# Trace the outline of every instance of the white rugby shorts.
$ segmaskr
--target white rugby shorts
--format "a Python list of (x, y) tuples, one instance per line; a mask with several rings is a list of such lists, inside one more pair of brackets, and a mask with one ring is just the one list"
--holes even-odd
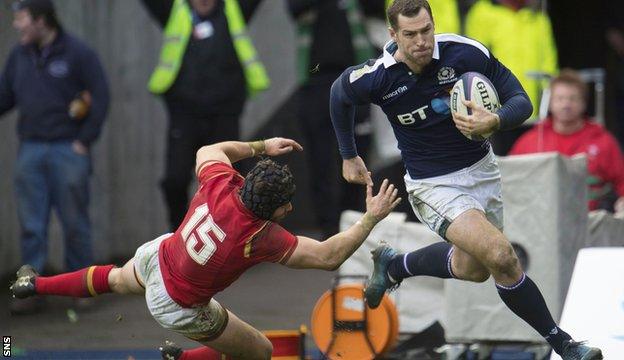
[(213, 298), (208, 304), (192, 308), (184, 308), (177, 304), (169, 295), (166, 290), (161, 273), (158, 254), (160, 243), (172, 234), (166, 234), (146, 243), (137, 249), (134, 259), (135, 270), (145, 286), (145, 296), (148, 309), (156, 321), (163, 327), (181, 334), (196, 341), (209, 341), (218, 337), (226, 327), (228, 320), (227, 311)]
[(480, 160), (469, 167), (444, 175), (422, 179), (413, 179), (406, 173), (405, 178), (406, 189), (409, 195), (409, 201), (417, 217), (432, 230), (444, 238), (449, 225), (461, 214), (470, 209), (476, 209), (485, 213), (488, 220), (501, 231), (503, 230), (503, 208), (501, 188), (501, 178), (496, 158), (491, 149), (489, 153)]

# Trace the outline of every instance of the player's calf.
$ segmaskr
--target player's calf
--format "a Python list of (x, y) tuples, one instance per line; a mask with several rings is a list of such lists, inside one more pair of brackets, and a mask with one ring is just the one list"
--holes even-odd
[(480, 283), (484, 282), (490, 277), (490, 273), (482, 263), (473, 256), (462, 250), (460, 248), (454, 247), (452, 252), (449, 257), (450, 267), (455, 278), (462, 280)]
[(111, 292), (118, 294), (144, 294), (145, 290), (145, 287), (139, 277), (134, 265), (134, 259), (130, 259), (122, 268), (113, 268), (108, 275), (108, 282)]
[(18, 298), (24, 298), (36, 295), (53, 295), (77, 297), (92, 297), (101, 294), (111, 292), (108, 280), (108, 276), (115, 265), (93, 266), (76, 271), (48, 277), (39, 276), (33, 268), (29, 265), (24, 265), (17, 271), (17, 279), (11, 287), (14, 296)]
[(456, 275), (459, 279), (478, 283), (482, 283), (488, 280), (490, 276), (490, 274), (488, 270), (484, 268), (477, 269), (473, 269), (464, 272)]

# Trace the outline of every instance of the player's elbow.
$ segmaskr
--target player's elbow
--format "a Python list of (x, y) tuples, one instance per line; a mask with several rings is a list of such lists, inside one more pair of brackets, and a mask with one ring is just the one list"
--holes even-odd
[(196, 155), (196, 163), (199, 163), (204, 156), (204, 154), (208, 152), (211, 146), (212, 145), (206, 145), (208, 146), (203, 146), (197, 150)]
[(323, 250), (319, 255), (317, 259), (318, 269), (329, 271), (334, 271), (339, 268), (342, 262), (330, 248), (326, 245)]
[(337, 270), (347, 259), (355, 249), (348, 245), (354, 241), (350, 239), (349, 235), (344, 233), (339, 233), (324, 241), (322, 244), (323, 248), (324, 270), (333, 271)]
[(516, 100), (514, 109), (518, 114), (518, 118), (523, 119), (522, 123), (523, 122), (530, 118), (533, 113), (533, 106), (530, 99), (526, 93), (522, 93), (516, 96), (517, 102)]
[(328, 271), (336, 271), (342, 264), (345, 260), (342, 256), (340, 256), (339, 252), (333, 251), (334, 252), (330, 252), (330, 253), (325, 261), (325, 267), (324, 269)]
[(331, 256), (327, 255), (328, 256), (321, 256), (316, 259), (316, 263), (314, 267), (320, 270), (329, 271), (333, 271), (337, 269), (340, 265), (333, 259), (332, 260)]
[(332, 84), (330, 90), (330, 96), (338, 96), (340, 93), (342, 89), (342, 86), (340, 82), (340, 77), (338, 77)]
[(336, 261), (329, 264), (328, 265), (325, 269), (325, 270), (330, 271), (334, 271), (338, 270), (338, 269), (342, 264), (342, 262), (338, 262)]
[(524, 99), (523, 104), (524, 106), (522, 107), (524, 111), (523, 116), (523, 117), (527, 119), (530, 118), (533, 113), (534, 109), (533, 105), (528, 95), (524, 94), (523, 99)]
[(336, 108), (340, 105), (345, 105), (349, 103), (345, 99), (345, 93), (344, 88), (341, 81), (342, 77), (338, 77), (333, 83), (330, 90), (330, 108)]

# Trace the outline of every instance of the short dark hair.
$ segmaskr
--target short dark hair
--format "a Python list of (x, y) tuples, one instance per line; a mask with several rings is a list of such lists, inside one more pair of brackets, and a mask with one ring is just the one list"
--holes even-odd
[(261, 219), (270, 220), (276, 209), (290, 202), (295, 191), (295, 187), (294, 178), (287, 166), (278, 164), (270, 159), (265, 159), (258, 162), (254, 168), (249, 172), (245, 178), (244, 184), (240, 191), (241, 198), (244, 206)]
[(45, 22), (48, 27), (53, 28), (58, 30), (62, 28), (58, 20), (55, 8), (53, 2), (50, 0), (18, 0), (13, 3), (13, 11), (27, 10), (30, 14), (34, 20), (43, 17)]
[(387, 14), (388, 20), (391, 26), (394, 30), (398, 30), (398, 16), (401, 15), (408, 17), (414, 17), (419, 13), (421, 9), (425, 9), (433, 21), (433, 17), (432, 13), (431, 8), (427, 0), (394, 0), (390, 6), (387, 10)]
[(560, 73), (552, 79), (550, 85), (551, 89), (558, 84), (564, 84), (576, 87), (580, 92), (582, 96), (584, 101), (587, 102), (589, 97), (589, 89), (587, 84), (582, 78), (578, 72), (569, 68), (565, 68), (560, 71)]

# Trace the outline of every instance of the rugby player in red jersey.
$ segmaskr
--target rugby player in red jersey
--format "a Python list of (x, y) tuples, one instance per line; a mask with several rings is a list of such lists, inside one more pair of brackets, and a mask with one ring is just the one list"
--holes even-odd
[(119, 269), (113, 265), (93, 266), (75, 272), (49, 277), (40, 277), (28, 264), (21, 267), (11, 288), (15, 297), (23, 298), (35, 295), (57, 295), (79, 297), (88, 297), (110, 292), (122, 294), (144, 295), (151, 314), (161, 326), (181, 334), (205, 346), (185, 351), (168, 344), (161, 351), (164, 359), (221, 359), (221, 353), (237, 359), (271, 359), (272, 345), (262, 333), (240, 319), (213, 299), (214, 295), (226, 288), (250, 267), (262, 262), (276, 262), (292, 268), (336, 269), (361, 245), (377, 222), (386, 217), (399, 202), (396, 188), (385, 180), (374, 197), (372, 187), (368, 185), (366, 199), (367, 211), (356, 224), (322, 242), (306, 237), (293, 235), (278, 224), (292, 209), (291, 200), (295, 190), (294, 179), (288, 168), (267, 159), (259, 161), (244, 179), (230, 164), (240, 160), (262, 154), (273, 156), (303, 149), (294, 139), (274, 138), (250, 143), (232, 141), (219, 143), (203, 147), (197, 152), (196, 171), (200, 185), (192, 200), (184, 220), (175, 233), (163, 235), (139, 247), (134, 257)]

